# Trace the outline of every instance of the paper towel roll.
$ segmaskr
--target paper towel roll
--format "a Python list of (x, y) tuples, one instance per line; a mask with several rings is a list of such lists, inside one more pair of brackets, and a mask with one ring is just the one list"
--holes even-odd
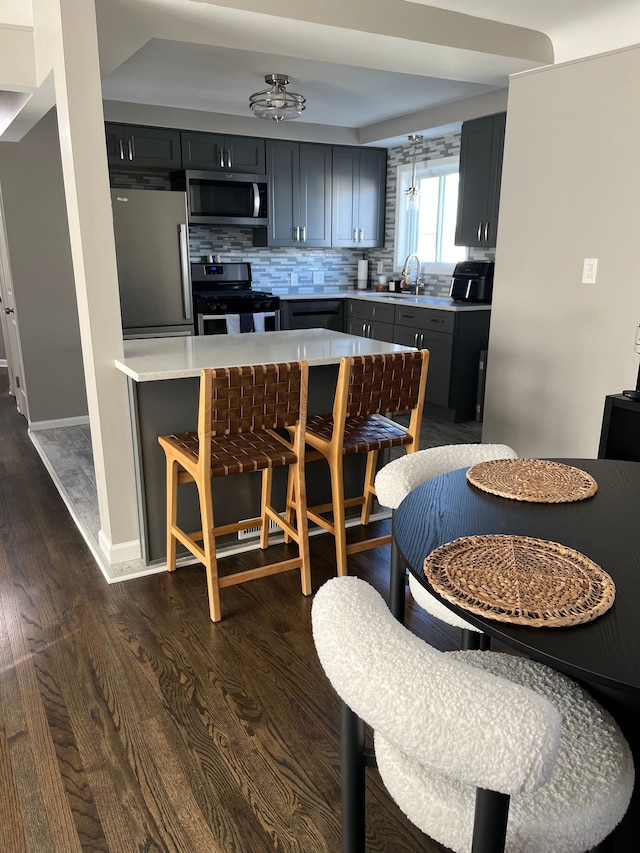
[(357, 278), (359, 282), (368, 281), (368, 260), (359, 260), (358, 263)]

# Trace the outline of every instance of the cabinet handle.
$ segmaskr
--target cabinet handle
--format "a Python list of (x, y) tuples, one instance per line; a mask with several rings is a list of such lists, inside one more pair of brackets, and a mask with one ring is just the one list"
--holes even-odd
[(478, 226), (477, 233), (477, 240), (480, 241), (481, 241), (482, 237), (481, 238), (482, 231), (482, 227), (483, 223), (481, 221)]
[(227, 166), (230, 170), (232, 167), (232, 160), (231, 149), (228, 149), (227, 154)]
[(353, 238), (354, 242), (358, 242), (358, 230), (359, 229), (355, 228), (353, 230)]
[(359, 231), (359, 241), (363, 241), (364, 239), (364, 229), (361, 228)]
[(302, 230), (301, 228), (302, 234), (302, 242), (306, 242), (306, 226), (302, 226)]
[(488, 220), (485, 224), (484, 233), (484, 239), (486, 243), (488, 240), (489, 222)]
[(129, 159), (132, 162), (135, 156), (134, 144), (133, 139), (128, 141), (128, 145)]
[(119, 140), (119, 156), (121, 160), (124, 160), (123, 140)]
[(300, 228), (301, 227), (298, 226), (294, 227), (294, 241), (299, 242), (300, 242)]
[(221, 148), (220, 151), (220, 167), (224, 169), (224, 149)]
[(424, 349), (424, 333), (420, 333), (420, 345), (419, 349)]
[(362, 327), (362, 336), (367, 338), (366, 329), (367, 324), (363, 322)]
[(415, 331), (414, 336), (414, 345), (417, 349), (418, 347), (418, 337), (419, 333)]

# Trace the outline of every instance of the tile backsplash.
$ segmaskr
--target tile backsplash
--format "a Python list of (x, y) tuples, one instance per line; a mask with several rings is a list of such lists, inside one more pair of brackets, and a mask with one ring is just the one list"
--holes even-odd
[[(253, 246), (252, 229), (220, 226), (192, 225), (189, 230), (190, 255), (192, 261), (204, 260), (209, 253), (219, 255), (222, 261), (243, 261), (251, 263), (254, 287), (266, 288), (282, 294), (290, 289), (299, 292), (321, 291), (330, 293), (339, 287), (354, 286), (357, 274), (357, 262), (364, 257), (369, 260), (370, 279), (375, 280), (377, 263), (382, 261), (385, 275), (393, 272), (395, 225), (397, 166), (412, 162), (413, 150), (409, 145), (388, 148), (386, 199), (385, 248), (372, 250), (276, 248), (258, 248)], [(111, 170), (111, 187), (171, 190), (168, 173), (147, 173)], [(417, 159), (432, 160), (459, 155), (460, 133), (456, 132), (440, 137), (424, 140)], [(425, 276), (425, 292), (435, 296), (448, 296), (450, 276)], [(495, 250), (471, 250), (468, 257), (475, 260), (494, 260)], [(324, 283), (314, 283), (314, 273), (320, 273)]]

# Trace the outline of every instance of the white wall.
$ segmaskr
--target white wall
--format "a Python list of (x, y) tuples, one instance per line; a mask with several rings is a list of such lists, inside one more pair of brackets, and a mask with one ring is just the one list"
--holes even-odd
[(56, 114), (54, 109), (18, 143), (0, 143), (0, 183), (2, 187), (16, 310), (19, 322), (24, 370), (23, 382), (28, 392), (30, 420), (35, 422), (87, 416), (87, 406), (78, 315), (67, 220), (65, 214), (65, 200)]
[[(640, 221), (640, 160), (636, 141), (640, 139), (640, 47), (520, 75), (510, 81), (485, 407), (483, 440), (508, 442), (520, 455), (596, 457), (605, 396), (635, 386), (639, 358), (634, 352), (635, 327), (640, 321), (640, 275), (638, 271), (638, 245)], [(596, 285), (581, 285), (583, 259), (599, 258)]]

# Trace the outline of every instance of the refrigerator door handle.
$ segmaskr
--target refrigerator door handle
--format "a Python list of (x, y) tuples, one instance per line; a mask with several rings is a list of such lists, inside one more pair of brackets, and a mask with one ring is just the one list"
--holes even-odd
[(183, 317), (188, 320), (193, 320), (193, 309), (189, 259), (189, 251), (187, 225), (182, 222), (179, 227), (180, 266), (181, 270), (182, 291), (183, 301)]

